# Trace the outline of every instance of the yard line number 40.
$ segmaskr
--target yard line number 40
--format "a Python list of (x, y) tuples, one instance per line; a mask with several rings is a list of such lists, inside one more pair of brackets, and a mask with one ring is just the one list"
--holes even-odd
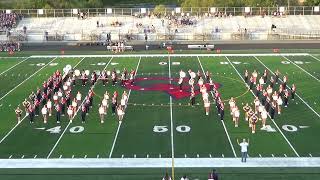
[[(75, 127), (71, 127), (69, 130), (70, 133), (80, 133), (84, 131), (84, 127), (82, 126), (73, 126)], [(52, 134), (56, 134), (61, 132), (62, 130), (61, 131), (61, 126), (58, 126), (45, 130), (51, 133)]]

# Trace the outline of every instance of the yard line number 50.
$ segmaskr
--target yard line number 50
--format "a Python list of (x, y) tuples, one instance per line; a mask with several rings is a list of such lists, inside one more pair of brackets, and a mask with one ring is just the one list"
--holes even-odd
[[(189, 126), (183, 125), (178, 126), (176, 127), (176, 131), (180, 132), (181, 133), (187, 133), (191, 131), (191, 128)], [(153, 132), (160, 133), (164, 133), (168, 131), (168, 130), (167, 126), (157, 126), (157, 125), (153, 127)]]

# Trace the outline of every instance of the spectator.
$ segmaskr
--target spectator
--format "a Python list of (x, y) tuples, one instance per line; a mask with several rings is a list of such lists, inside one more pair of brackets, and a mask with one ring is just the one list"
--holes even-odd
[(215, 169), (213, 169), (209, 174), (208, 180), (218, 180), (219, 179), (218, 174), (217, 174)]
[(168, 174), (167, 172), (164, 177), (163, 176), (162, 180), (171, 180), (171, 178)]
[(0, 42), (0, 52), (5, 52), (16, 51), (20, 51), (20, 43), (16, 42)]
[(8, 13), (10, 14), (4, 13), (0, 13), (0, 31), (5, 31), (9, 29), (9, 30), (14, 27), (15, 27), (19, 18), (19, 15), (15, 13)]
[(246, 143), (246, 139), (243, 139), (243, 140), (240, 144), (238, 139), (237, 138), (237, 142), (241, 148), (241, 153), (242, 155), (241, 162), (246, 162), (247, 154), (249, 143), (249, 138), (247, 142)]
[(181, 176), (181, 180), (189, 180), (185, 174), (182, 178)]

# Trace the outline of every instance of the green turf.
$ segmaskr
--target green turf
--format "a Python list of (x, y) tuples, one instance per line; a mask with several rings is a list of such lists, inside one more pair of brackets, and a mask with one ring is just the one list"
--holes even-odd
[[(240, 156), (240, 149), (236, 142), (237, 139), (250, 138), (251, 144), (249, 150), (250, 157), (269, 157), (273, 156), (280, 157), (288, 156), (295, 157), (294, 149), (301, 156), (320, 156), (319, 150), (320, 146), (317, 141), (320, 125), (320, 119), (311, 109), (320, 114), (318, 90), (319, 89), (320, 61), (310, 56), (285, 56), (297, 65), (281, 61), (289, 61), (283, 57), (275, 56), (268, 57), (260, 56), (256, 59), (252, 57), (229, 56), (229, 57), (196, 57), (173, 57), (169, 59), (164, 57), (145, 57), (125, 58), (115, 57), (110, 61), (110, 58), (47, 58), (31, 58), (0, 75), (0, 104), (0, 134), (2, 139), (16, 124), (14, 109), (20, 103), (45, 80), (57, 69), (61, 70), (68, 64), (73, 66), (77, 65), (76, 69), (95, 70), (102, 70), (105, 66), (107, 70), (137, 69), (137, 77), (179, 77), (179, 71), (191, 69), (195, 72), (199, 70), (210, 71), (215, 82), (222, 85), (219, 90), (226, 105), (224, 124), (220, 121), (214, 104), (211, 105), (210, 116), (205, 116), (201, 96), (197, 96), (196, 101), (199, 105), (192, 107), (188, 106), (189, 98), (181, 99), (173, 99), (170, 107), (170, 97), (166, 91), (131, 91), (125, 116), (116, 138), (118, 126), (117, 116), (112, 116), (110, 107), (104, 124), (99, 123), (98, 106), (105, 91), (111, 94), (116, 90), (121, 95), (124, 90), (130, 91), (118, 85), (114, 87), (109, 84), (104, 87), (99, 81), (95, 87), (94, 106), (90, 111), (85, 124), (80, 123), (80, 113), (76, 116), (74, 123), (70, 124), (63, 135), (62, 134), (68, 124), (68, 118), (63, 116), (61, 124), (56, 124), (54, 114), (49, 119), (49, 123), (44, 125), (40, 116), (36, 118), (36, 124), (30, 125), (27, 117), (0, 145), (0, 158), (22, 158), (32, 158), (36, 155), (40, 158), (46, 158), (52, 149), (51, 158), (61, 158), (105, 157), (120, 158), (171, 157), (173, 151), (176, 158), (214, 157), (234, 157), (232, 146), (235, 150), (236, 156)], [(281, 72), (281, 78), (286, 74), (289, 78), (289, 87), (293, 83), (297, 85), (297, 92), (310, 107), (297, 97), (294, 101), (290, 100), (288, 108), (283, 108), (282, 114), (276, 116), (274, 124), (269, 118), (266, 123), (276, 130), (276, 132), (260, 131), (261, 123), (257, 124), (257, 134), (252, 134), (244, 118), (244, 112), (241, 111), (240, 124), (237, 129), (232, 122), (228, 105), (228, 100), (232, 97), (237, 97), (237, 103), (242, 109), (243, 103), (252, 103), (254, 97), (240, 77), (246, 69), (251, 73), (255, 68), (261, 76), (266, 67), (273, 71), (277, 69)], [(265, 172), (255, 168), (252, 173), (241, 168), (231, 169), (220, 169), (225, 179), (243, 178), (252, 179), (262, 176), (266, 179), (297, 179), (305, 177), (312, 179), (318, 179), (317, 169), (298, 170), (294, 169), (269, 169)], [(86, 170), (88, 174), (97, 172), (96, 179), (124, 179), (129, 177), (135, 179), (142, 177), (149, 179), (157, 179), (163, 174), (163, 170), (134, 170), (130, 169), (116, 170), (102, 170)], [(69, 178), (87, 178), (84, 174), (71, 177), (69, 170), (48, 170), (21, 173), (32, 179), (43, 178), (37, 172), (43, 173), (53, 179), (58, 177)], [(0, 58), (0, 74), (23, 60), (22, 58)], [(203, 179), (207, 176), (208, 169), (191, 169), (192, 177)], [(142, 87), (152, 86), (159, 83), (164, 84), (169, 84), (169, 80), (157, 80), (155, 81), (143, 81), (136, 83)], [(72, 92), (73, 96), (79, 91), (85, 96), (90, 86), (82, 87), (78, 82)], [(14, 179), (18, 173), (13, 170), (3, 171), (2, 177)], [(45, 130), (61, 126), (61, 133), (53, 134)], [(162, 126), (168, 130), (164, 132), (154, 132), (155, 126)], [(176, 129), (180, 127), (190, 127), (190, 132), (181, 132)], [(73, 133), (69, 129), (83, 127), (83, 132)], [(189, 170), (177, 169), (177, 177)], [(180, 65), (169, 64), (173, 62), (180, 62)], [(291, 131), (290, 127), (297, 128), (297, 131)], [(51, 61), (58, 64), (46, 65)], [(301, 68), (310, 73), (313, 77), (306, 73)], [(171, 129), (174, 135), (171, 139)], [(159, 65), (163, 61), (166, 65)], [(300, 129), (299, 126), (308, 126)], [(289, 132), (285, 127), (289, 126)], [(46, 128), (42, 130), (34, 128)], [(301, 175), (297, 171), (306, 174)], [(106, 67), (109, 60), (111, 63)], [(111, 154), (114, 141), (114, 148)]]

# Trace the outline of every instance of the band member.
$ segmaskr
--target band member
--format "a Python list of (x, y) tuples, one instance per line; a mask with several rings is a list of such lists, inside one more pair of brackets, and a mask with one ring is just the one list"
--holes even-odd
[(270, 108), (271, 98), (268, 96), (267, 95), (265, 106), (266, 111), (269, 112)]
[(232, 114), (233, 107), (234, 109), (236, 107), (236, 103), (233, 97), (231, 97), (231, 99), (229, 100), (230, 112), (231, 116)]
[(263, 79), (265, 84), (267, 82), (268, 74), (268, 73), (267, 69), (265, 69), (263, 75)]
[(88, 95), (90, 103), (89, 104), (91, 108), (93, 105), (93, 101), (94, 93), (92, 89), (90, 89)]
[(44, 123), (46, 124), (47, 123), (47, 119), (48, 111), (46, 104), (45, 107), (44, 105), (41, 111), (43, 118)]
[(283, 89), (286, 89), (288, 79), (287, 76), (284, 76), (283, 79), (283, 85), (282, 83)]
[(183, 78), (179, 78), (178, 85), (179, 83), (179, 88), (180, 92), (182, 92), (183, 80)]
[[(71, 104), (73, 112), (72, 114), (75, 114), (77, 110), (77, 103), (76, 98), (74, 98)], [(81, 104), (81, 103), (80, 102), (80, 104)]]
[(136, 74), (135, 70), (131, 70), (130, 75), (130, 83), (133, 84), (134, 83), (134, 79)]
[(61, 115), (64, 116), (66, 111), (65, 112), (66, 106), (66, 98), (62, 97), (60, 101), (61, 105)]
[(100, 120), (101, 123), (104, 123), (104, 117), (106, 113), (105, 109), (103, 105), (102, 104), (99, 108), (99, 112)]
[(255, 114), (251, 116), (251, 120), (252, 126), (251, 125), (252, 131), (253, 135), (254, 134), (256, 130), (256, 124), (258, 120), (258, 118)]
[(122, 121), (125, 113), (124, 112), (123, 108), (120, 106), (117, 107), (117, 112), (119, 121)]
[(250, 83), (249, 87), (252, 92), (253, 89), (254, 81), (254, 77), (252, 75), (250, 78)]
[(258, 74), (256, 70), (255, 69), (252, 73), (253, 80), (253, 84), (256, 85), (257, 79)]
[(268, 113), (265, 109), (264, 107), (261, 113), (262, 124), (262, 128), (264, 128), (266, 124), (267, 117)]
[(212, 79), (210, 77), (209, 81), (210, 91), (214, 91), (216, 89), (215, 86), (215, 85)]
[(58, 102), (58, 94), (56, 92), (53, 96), (54, 104), (57, 104)]
[(249, 75), (248, 70), (245, 70), (244, 77), (246, 83), (248, 83), (249, 77)]
[(258, 97), (256, 97), (254, 101), (255, 109), (255, 114), (258, 114), (258, 109), (260, 105), (260, 101)]
[(112, 115), (115, 115), (116, 111), (117, 104), (117, 100), (116, 97), (113, 97), (112, 100), (111, 109), (112, 107)]
[(73, 87), (74, 86), (76, 85), (76, 76), (77, 75), (73, 74), (71, 79)]
[(21, 121), (22, 111), (19, 106), (18, 106), (15, 111), (17, 119), (17, 122), (20, 123)]
[(290, 96), (290, 95), (288, 90), (285, 90), (284, 95), (284, 107), (287, 107), (288, 105), (288, 100)]
[(105, 115), (107, 113), (108, 103), (107, 99), (103, 98), (103, 99), (101, 104), (104, 109)]
[(189, 81), (189, 84), (192, 88), (194, 85), (194, 79), (192, 77)]
[(250, 110), (248, 113), (248, 117), (249, 117), (248, 122), (250, 129), (252, 126), (252, 116), (256, 115), (255, 114), (253, 110)]
[(69, 105), (67, 111), (67, 112), (69, 119), (70, 123), (72, 123), (73, 115), (73, 111), (74, 113), (73, 108), (71, 105)]
[(234, 117), (235, 127), (238, 127), (239, 123), (240, 112), (238, 108), (238, 107), (233, 108), (235, 109), (233, 115)]
[(294, 100), (295, 96), (296, 88), (295, 84), (292, 84), (291, 93), (291, 99)]
[(270, 95), (271, 97), (272, 91), (273, 93), (273, 89), (270, 84), (266, 89), (266, 91), (269, 97)]
[(197, 81), (199, 81), (199, 79), (200, 79), (202, 75), (199, 69), (197, 72)]
[(56, 112), (56, 122), (59, 123), (60, 123), (61, 115), (61, 106), (58, 102), (55, 106)]
[(281, 107), (283, 103), (281, 96), (279, 96), (276, 102), (277, 106), (278, 115), (279, 114), (281, 114)]
[(224, 104), (221, 100), (220, 105), (220, 119), (223, 120), (224, 120)]
[(82, 85), (83, 86), (85, 86), (88, 78), (87, 77), (86, 73), (83, 71), (81, 75)]
[(102, 83), (104, 87), (108, 81), (108, 76), (105, 70), (103, 71), (102, 71), (100, 79), (102, 80)]
[(115, 70), (113, 70), (111, 75), (112, 81), (112, 86), (115, 86), (115, 84), (117, 80), (117, 76)]
[(270, 84), (269, 84), (271, 87), (272, 89), (274, 87), (275, 81), (272, 75), (270, 79)]
[(125, 76), (124, 71), (121, 75), (121, 79), (120, 77), (121, 81), (121, 86), (125, 86), (126, 79)]
[(86, 113), (87, 115), (87, 109), (85, 105), (82, 105), (81, 108), (81, 117), (82, 123), (85, 123)]
[(190, 98), (190, 103), (193, 108), (195, 104), (195, 92), (193, 91), (191, 91)]
[(268, 97), (268, 94), (266, 90), (263, 90), (262, 94), (261, 103), (264, 107), (265, 106), (267, 95)]
[(204, 83), (204, 82), (201, 76), (200, 76), (198, 80), (198, 83), (199, 87), (202, 87)]
[(91, 85), (93, 86), (97, 80), (97, 76), (96, 72), (93, 72), (91, 75)]
[(39, 116), (39, 115), (40, 101), (37, 99), (36, 98), (34, 102), (35, 110), (35, 116)]
[(266, 81), (264, 81), (264, 77), (260, 77), (259, 82), (260, 86), (261, 85), (265, 84)]
[(211, 79), (210, 75), (212, 75), (208, 72), (210, 71), (206, 71), (205, 76), (206, 83), (209, 83), (210, 79)]
[(274, 102), (272, 102), (270, 108), (270, 116), (272, 120), (274, 120), (276, 108), (276, 103)]
[(280, 73), (278, 69), (277, 69), (275, 73), (275, 83), (278, 84), (279, 78)]
[(34, 102), (35, 98), (36, 100), (36, 95), (33, 91), (29, 96), (30, 101), (33, 102)]
[(47, 103), (48, 113), (49, 111), (49, 116), (53, 115), (52, 114), (52, 103), (50, 99), (48, 99)]
[(66, 95), (66, 99), (65, 97), (66, 101), (66, 107), (69, 107), (71, 104), (71, 96), (70, 92), (67, 92)]
[(208, 116), (209, 115), (210, 107), (210, 101), (207, 99), (205, 99), (204, 102), (204, 106), (206, 115)]
[(263, 85), (259, 84), (256, 86), (256, 96), (259, 97), (260, 97), (260, 95), (263, 89)]
[(82, 100), (82, 96), (80, 92), (78, 91), (77, 95), (76, 96), (77, 106), (80, 106), (82, 101), (80, 100)]
[(25, 109), (26, 113), (26, 115), (30, 115), (27, 113), (29, 112), (28, 109), (31, 104), (30, 103), (27, 99), (25, 99), (22, 104)]
[(245, 120), (248, 121), (249, 121), (249, 114), (248, 114), (251, 109), (251, 108), (248, 104), (247, 102), (246, 104), (243, 108), (243, 109), (245, 113)]

